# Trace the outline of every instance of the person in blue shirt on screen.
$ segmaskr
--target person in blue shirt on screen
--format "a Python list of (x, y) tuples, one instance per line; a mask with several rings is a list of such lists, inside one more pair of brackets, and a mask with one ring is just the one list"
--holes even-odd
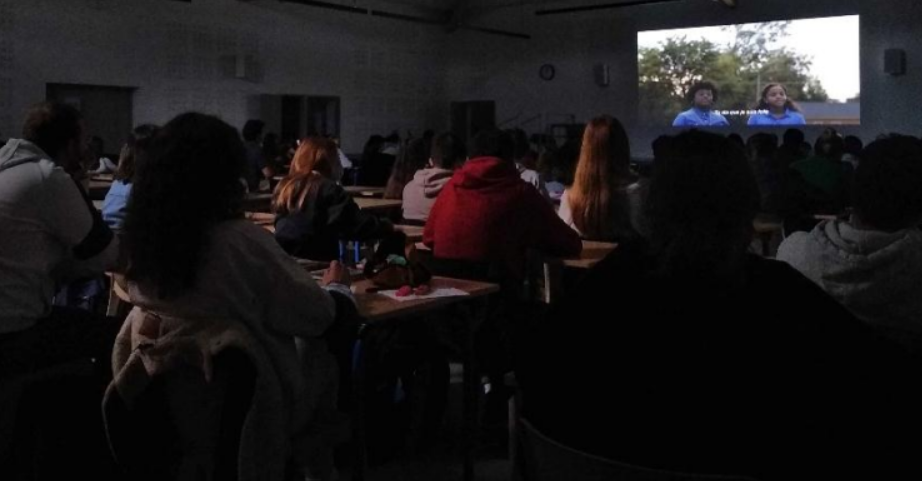
[(692, 104), (691, 108), (677, 115), (672, 125), (678, 127), (693, 126), (729, 126), (729, 123), (724, 116), (712, 110), (713, 106), (718, 101), (718, 91), (715, 85), (706, 81), (694, 83), (688, 92), (687, 97)]
[(748, 126), (776, 126), (805, 125), (806, 121), (798, 105), (787, 96), (786, 88), (782, 84), (776, 83), (770, 83), (762, 90), (761, 99), (757, 108), (761, 111), (766, 111), (766, 113), (759, 113), (751, 116), (748, 121)]

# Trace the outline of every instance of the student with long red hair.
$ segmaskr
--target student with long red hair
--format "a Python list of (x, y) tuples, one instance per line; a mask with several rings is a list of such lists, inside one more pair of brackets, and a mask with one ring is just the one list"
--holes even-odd
[(342, 174), (335, 142), (319, 137), (310, 137), (302, 141), (294, 156), (289, 173), (277, 186), (273, 201), (273, 209), (276, 214), (276, 239), (286, 252), (294, 256), (316, 260), (333, 260), (339, 258), (339, 240), (355, 240), (360, 241), (382, 237), (394, 229), (390, 222), (360, 210), (354, 201), (337, 182)]
[(584, 238), (602, 241), (615, 241), (637, 238), (637, 229), (634, 224), (640, 222), (641, 187), (637, 176), (630, 170), (630, 144), (626, 133), (619, 120), (606, 115), (594, 118), (585, 128), (581, 149), (573, 184), (562, 196), (558, 215)]

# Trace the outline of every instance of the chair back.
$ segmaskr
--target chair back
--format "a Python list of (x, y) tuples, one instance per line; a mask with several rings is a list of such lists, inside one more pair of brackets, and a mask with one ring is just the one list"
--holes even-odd
[(244, 352), (237, 349), (226, 349), (214, 358), (212, 380), (207, 382), (201, 369), (183, 366), (156, 376), (141, 396), (129, 407), (113, 388), (104, 403), (107, 433), (113, 454), (129, 479), (146, 480), (196, 480), (201, 479), (238, 480), (238, 462), (241, 432), (252, 401), (256, 376), (256, 368)]
[(640, 467), (619, 462), (573, 449), (545, 436), (525, 419), (520, 418), (518, 422), (518, 433), (522, 450), (523, 473), (525, 481), (555, 481), (559, 480), (574, 481), (754, 481), (750, 478), (734, 476), (690, 474)]

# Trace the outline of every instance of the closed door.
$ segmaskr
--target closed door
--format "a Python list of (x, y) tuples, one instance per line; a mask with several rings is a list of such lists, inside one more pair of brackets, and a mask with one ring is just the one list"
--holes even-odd
[(87, 136), (97, 136), (104, 140), (104, 153), (111, 158), (115, 159), (133, 127), (133, 95), (136, 88), (92, 85), (70, 84), (46, 84), (46, 100), (57, 101), (73, 106), (79, 110), (83, 117)]

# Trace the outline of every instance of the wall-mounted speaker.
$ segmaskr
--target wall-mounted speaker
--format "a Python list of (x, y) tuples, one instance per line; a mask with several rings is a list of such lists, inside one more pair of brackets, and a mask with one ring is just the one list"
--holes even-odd
[(609, 65), (605, 64), (596, 64), (594, 67), (594, 78), (597, 85), (601, 87), (605, 87), (609, 86), (610, 80), (609, 69)]
[(884, 72), (890, 75), (902, 75), (906, 73), (906, 62), (905, 51), (901, 49), (886, 49), (884, 52)]

